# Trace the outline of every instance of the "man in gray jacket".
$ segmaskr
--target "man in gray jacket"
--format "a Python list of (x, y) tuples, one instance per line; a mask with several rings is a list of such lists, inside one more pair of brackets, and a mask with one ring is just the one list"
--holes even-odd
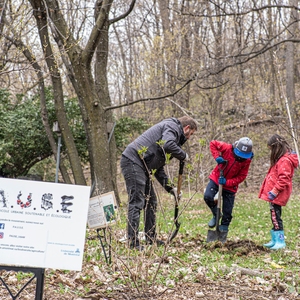
[(164, 170), (166, 159), (175, 157), (179, 160), (188, 161), (188, 154), (180, 148), (197, 129), (197, 123), (187, 115), (177, 119), (173, 118), (166, 119), (151, 127), (126, 147), (121, 158), (121, 167), (123, 175), (125, 179), (127, 191), (129, 196), (127, 233), (129, 245), (131, 249), (143, 250), (138, 238), (140, 218), (140, 213), (144, 208), (144, 228), (147, 244), (157, 243), (157, 245), (164, 245), (163, 241), (157, 240), (156, 235), (156, 220), (157, 198), (153, 187), (153, 183), (151, 177), (153, 175), (165, 189), (169, 193), (177, 197), (177, 191), (171, 183)]

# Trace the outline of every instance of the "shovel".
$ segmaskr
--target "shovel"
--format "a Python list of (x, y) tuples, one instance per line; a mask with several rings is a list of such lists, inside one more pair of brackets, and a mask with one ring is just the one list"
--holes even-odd
[[(219, 184), (219, 188), (217, 204), (216, 223), (216, 230), (208, 230), (207, 238), (207, 242), (220, 241), (223, 243), (225, 243), (227, 238), (227, 233), (229, 232), (220, 232), (219, 227), (219, 223), (221, 215), (222, 197), (222, 195), (223, 185)], [(223, 177), (223, 172), (221, 169), (220, 177)]]
[(184, 161), (180, 161), (179, 167), (179, 171), (177, 189), (177, 196), (175, 200), (175, 204), (174, 219), (175, 227), (176, 227), (171, 236), (169, 240), (170, 243), (177, 235), (179, 231), (180, 225), (182, 225), (178, 222), (179, 204), (179, 197), (181, 190), (182, 178), (184, 165)]

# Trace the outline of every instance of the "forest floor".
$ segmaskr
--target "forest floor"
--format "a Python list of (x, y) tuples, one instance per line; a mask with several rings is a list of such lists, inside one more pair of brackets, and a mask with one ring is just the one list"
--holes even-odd
[[(84, 264), (82, 272), (66, 272), (51, 270), (46, 270), (45, 275), (45, 282), (43, 299), (46, 300), (72, 300), (117, 300), (168, 299), (228, 299), (232, 300), (245, 299), (270, 299), (283, 300), (300, 299), (300, 295), (295, 291), (291, 292), (285, 281), (278, 280), (274, 285), (274, 276), (280, 277), (280, 271), (276, 270), (270, 270), (267, 272), (238, 267), (225, 270), (222, 278), (212, 279), (205, 276), (206, 268), (198, 269), (197, 275), (197, 279), (190, 282), (186, 280), (179, 280), (174, 287), (166, 287), (165, 285), (155, 284), (155, 286), (148, 286), (144, 289), (140, 287), (138, 291), (120, 284), (116, 284), (116, 273), (109, 271), (105, 274), (99, 274), (100, 269), (94, 267), (95, 273), (87, 277), (90, 273), (88, 264)], [(208, 250), (212, 251), (216, 249), (240, 256), (259, 256), (267, 254), (268, 250), (247, 240), (236, 242), (228, 240), (224, 246), (219, 243), (215, 243), (204, 247)], [(11, 288), (15, 296), (17, 292), (17, 286), (20, 287), (28, 278), (17, 278), (14, 273), (6, 272), (2, 272), (1, 276)], [(34, 285), (30, 284), (17, 299), (26, 300), (40, 299), (35, 297), (35, 292)], [(7, 293), (2, 285), (0, 299), (5, 300), (12, 299)], [(75, 289), (82, 294), (80, 297), (73, 294)], [(99, 285), (99, 276), (106, 282)], [(163, 264), (169, 264), (168, 259), (164, 259)], [(174, 246), (182, 247), (178, 241)], [(190, 250), (185, 246), (186, 251)], [(285, 277), (288, 276), (286, 272)]]
[[(300, 204), (296, 197), (284, 209), (284, 220), (287, 225), (286, 234), (287, 248), (276, 251), (272, 251), (262, 246), (269, 238), (270, 221), (267, 206), (263, 210), (261, 200), (255, 200), (256, 194), (239, 194), (235, 207), (234, 218), (225, 244), (218, 242), (206, 243), (208, 229), (207, 223), (211, 215), (201, 200), (201, 196), (187, 207), (180, 217), (181, 226), (178, 234), (171, 243), (164, 247), (149, 246), (142, 252), (129, 250), (126, 244), (121, 242), (125, 232), (126, 223), (122, 214), (120, 224), (105, 232), (107, 237), (111, 238), (111, 242), (101, 247), (100, 239), (95, 230), (87, 230), (85, 249), (81, 271), (74, 271), (45, 269), (43, 300), (97, 300), (188, 299), (227, 299), (231, 300), (246, 299), (268, 299), (285, 300), (300, 299), (300, 262), (299, 221)], [(162, 209), (158, 214), (159, 237), (165, 240), (172, 231), (173, 205), (167, 198)], [(32, 274), (0, 271), (0, 276), (15, 296)], [(9, 295), (2, 282), (0, 286), (0, 300), (29, 300), (40, 299), (35, 297), (35, 281), (34, 279), (16, 299)], [(111, 262), (105, 258), (104, 253), (111, 258)]]

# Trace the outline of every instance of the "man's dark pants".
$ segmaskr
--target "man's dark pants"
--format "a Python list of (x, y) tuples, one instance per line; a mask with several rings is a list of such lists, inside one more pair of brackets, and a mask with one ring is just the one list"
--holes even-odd
[(136, 164), (125, 156), (122, 156), (120, 165), (125, 180), (128, 197), (128, 217), (127, 232), (130, 246), (135, 247), (139, 246), (138, 232), (139, 234), (140, 213), (144, 208), (144, 220), (145, 226), (144, 228), (146, 239), (149, 243), (153, 243), (156, 238), (155, 226), (156, 222), (157, 199), (152, 183), (147, 170)]

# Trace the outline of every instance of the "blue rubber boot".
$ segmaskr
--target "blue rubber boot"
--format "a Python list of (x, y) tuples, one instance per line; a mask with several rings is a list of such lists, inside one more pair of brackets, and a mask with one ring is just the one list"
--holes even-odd
[(264, 246), (268, 248), (273, 247), (275, 244), (275, 236), (273, 228), (270, 232), (271, 236), (271, 240), (270, 242), (263, 245)]
[(278, 231), (274, 231), (275, 243), (272, 247), (269, 248), (272, 250), (277, 250), (283, 248), (287, 247), (286, 246), (284, 235), (284, 231), (282, 230)]
[(220, 225), (219, 227), (219, 231), (222, 232), (228, 232), (228, 226), (226, 225)]
[[(212, 208), (211, 209), (213, 215), (212, 219), (208, 222), (208, 226), (211, 228), (214, 228), (216, 225), (216, 218), (217, 210), (217, 206), (216, 206)], [(222, 212), (220, 215), (220, 219), (222, 216)]]
[(208, 223), (208, 225), (211, 229), (212, 228), (216, 226), (216, 217), (214, 214), (212, 218)]

